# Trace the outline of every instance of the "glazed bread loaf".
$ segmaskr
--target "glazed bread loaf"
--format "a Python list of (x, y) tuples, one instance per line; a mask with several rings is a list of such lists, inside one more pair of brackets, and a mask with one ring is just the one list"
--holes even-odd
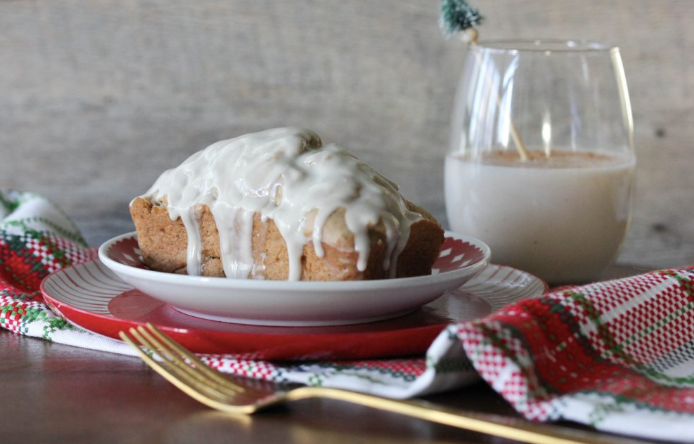
[(279, 128), (217, 143), (194, 155), (178, 167), (163, 174), (146, 194), (133, 200), (130, 210), (137, 231), (139, 246), (147, 267), (158, 271), (206, 276), (282, 280), (344, 281), (416, 276), (430, 274), (443, 240), (443, 231), (437, 221), (427, 212), (402, 198), (397, 187), (341, 148), (334, 145), (323, 146), (316, 134), (306, 130)]
[[(354, 248), (354, 234), (345, 227), (343, 210), (337, 210), (328, 220), (324, 229), (323, 257), (318, 257), (311, 243), (307, 242), (303, 248), (301, 260), (301, 280), (324, 281), (380, 279), (388, 277), (384, 264), (386, 257), (386, 235), (381, 225), (369, 229), (370, 254), (364, 271), (357, 268), (358, 254)], [(165, 206), (153, 204), (150, 200), (138, 197), (131, 206), (131, 213), (137, 229), (139, 245), (146, 263), (152, 270), (186, 274), (187, 233), (181, 219), (171, 220)], [(410, 235), (406, 246), (397, 259), (396, 272), (397, 278), (430, 274), (432, 265), (438, 255), (443, 233), (438, 223), (424, 211), (412, 206), (413, 211), (421, 211), (423, 218), (412, 225)], [(287, 280), (289, 273), (289, 262), (286, 244), (273, 220), (262, 222), (260, 215), (256, 214), (253, 221), (252, 242), (253, 265), (249, 277), (276, 280)], [(200, 226), (202, 245), (202, 257), (201, 276), (224, 277), (218, 232), (211, 211), (205, 206), (201, 211)]]

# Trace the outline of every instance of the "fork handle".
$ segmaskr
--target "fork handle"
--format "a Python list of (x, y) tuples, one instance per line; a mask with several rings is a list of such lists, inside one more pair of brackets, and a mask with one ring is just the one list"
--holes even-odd
[(603, 437), (591, 432), (574, 429), (536, 424), (528, 421), (488, 414), (468, 413), (434, 405), (424, 401), (397, 400), (345, 390), (320, 387), (302, 387), (290, 391), (285, 394), (285, 399), (289, 401), (311, 398), (325, 398), (344, 401), (392, 412), (472, 431), (519, 441), (536, 444), (637, 444), (644, 441), (628, 440), (615, 437)]

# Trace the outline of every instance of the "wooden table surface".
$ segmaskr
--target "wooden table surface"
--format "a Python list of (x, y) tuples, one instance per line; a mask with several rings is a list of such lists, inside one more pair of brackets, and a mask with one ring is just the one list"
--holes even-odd
[[(300, 401), (250, 417), (236, 417), (218, 413), (189, 398), (135, 358), (85, 350), (23, 337), (4, 331), (0, 333), (0, 346), (2, 350), (0, 390), (4, 401), (0, 406), (0, 442), (9, 444), (43, 442), (56, 443), (213, 443), (218, 442), (251, 443), (384, 442), (481, 442), (483, 437), (456, 429), (340, 402), (321, 400)], [(503, 399), (482, 383), (460, 391), (428, 398), (433, 401), (467, 409), (515, 415)]]
[[(149, 368), (137, 358), (87, 350), (20, 336), (3, 330), (0, 334), (0, 391), (3, 401), (0, 405), (0, 440), (3, 444), (36, 443), (213, 443), (232, 442), (236, 444), (251, 443), (441, 443), (458, 442), (502, 444), (516, 442), (486, 436), (399, 415), (331, 400), (302, 400), (255, 415), (238, 417), (216, 412), (188, 397)], [(427, 397), (428, 401), (465, 410), (519, 417), (512, 408), (483, 382), (456, 391)]]
[[(506, 444), (512, 442), (372, 409), (329, 400), (303, 400), (249, 417), (237, 417), (218, 413), (189, 398), (149, 368), (137, 358), (76, 348), (20, 336), (0, 329), (0, 444), (25, 443), (215, 443), (219, 442), (250, 443), (400, 443), (421, 442), (436, 443), (459, 442)], [(427, 397), (428, 401), (454, 408), (518, 417), (512, 408), (484, 382), (455, 391)], [(611, 270), (611, 276), (630, 274), (638, 270), (622, 267)]]

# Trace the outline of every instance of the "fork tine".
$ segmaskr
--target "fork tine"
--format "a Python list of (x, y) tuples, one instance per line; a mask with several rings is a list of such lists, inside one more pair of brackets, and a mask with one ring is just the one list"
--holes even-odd
[[(169, 348), (168, 352), (172, 351), (177, 352), (179, 357), (183, 357), (183, 362), (188, 359), (195, 364), (194, 371), (201, 373), (195, 377), (209, 377), (213, 381), (205, 380), (207, 384), (219, 383), (222, 386), (216, 386), (217, 388), (225, 390), (227, 395), (235, 397), (238, 402), (248, 401), (253, 402), (258, 399), (278, 394), (275, 388), (270, 390), (258, 387), (246, 385), (248, 381), (241, 382), (242, 377), (227, 376), (210, 367), (189, 351), (158, 329), (151, 323), (147, 323), (146, 325), (150, 332), (159, 338), (161, 342), (165, 343)], [(163, 344), (157, 343), (160, 347)], [(154, 343), (154, 338), (150, 337)]]
[(130, 333), (142, 344), (156, 353), (163, 359), (160, 364), (173, 374), (191, 384), (216, 396), (223, 396), (235, 395), (235, 392), (226, 387), (222, 386), (215, 381), (208, 378), (197, 370), (186, 363), (183, 357), (174, 353), (169, 350), (142, 327), (135, 329), (130, 328)]
[[(151, 358), (147, 363), (168, 380), (187, 393), (198, 391), (202, 395), (219, 402), (225, 401), (229, 395), (233, 395), (233, 393), (225, 392), (210, 386), (207, 380), (191, 374), (185, 370), (185, 363), (181, 364), (173, 361), (174, 357), (159, 350), (134, 328), (129, 329), (130, 335), (144, 347), (149, 353), (159, 355), (161, 359), (160, 362)], [(178, 380), (181, 384), (176, 384), (174, 380)]]
[[(121, 331), (119, 335), (121, 339), (133, 348), (141, 359), (164, 378), (185, 393), (204, 404), (214, 408), (223, 409), (223, 403), (218, 394), (214, 398), (201, 392), (199, 388), (200, 386), (195, 380), (191, 381), (185, 373), (180, 373), (177, 368), (170, 365), (164, 366), (152, 358), (142, 350), (141, 346), (128, 336), (125, 332)], [(137, 336), (139, 336), (135, 330), (131, 328), (130, 333), (138, 340)], [(146, 345), (141, 345), (151, 352), (155, 351)]]
[(162, 332), (151, 323), (147, 323), (146, 326), (149, 331), (162, 343), (166, 345), (169, 349), (175, 351), (179, 356), (183, 356), (196, 365), (199, 371), (209, 377), (223, 386), (227, 387), (232, 390), (239, 392), (243, 392), (244, 388), (235, 384), (223, 376), (217, 371), (211, 368), (197, 357), (168, 336)]

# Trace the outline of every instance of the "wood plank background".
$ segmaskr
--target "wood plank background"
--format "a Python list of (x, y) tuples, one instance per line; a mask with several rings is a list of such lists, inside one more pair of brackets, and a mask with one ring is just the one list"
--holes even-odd
[[(313, 128), (326, 139), (346, 146), (401, 185), (404, 194), (445, 220), (441, 178), (453, 97), (465, 49), (463, 43), (443, 40), (437, 25), (438, 1), (358, 0), (197, 0), (0, 0), (0, 186), (31, 190), (49, 196), (73, 216), (94, 245), (131, 227), (126, 208), (130, 199), (146, 190), (162, 170), (176, 165), (192, 153), (217, 140), (268, 127), (294, 125)], [(690, 0), (498, 0), (487, 2), (476, 2), (487, 19), (481, 30), (483, 38), (584, 38), (608, 42), (621, 47), (631, 93), (639, 161), (635, 219), (622, 255), (622, 262), (660, 266), (694, 264), (694, 107), (692, 92), (694, 84), (694, 3)]]

